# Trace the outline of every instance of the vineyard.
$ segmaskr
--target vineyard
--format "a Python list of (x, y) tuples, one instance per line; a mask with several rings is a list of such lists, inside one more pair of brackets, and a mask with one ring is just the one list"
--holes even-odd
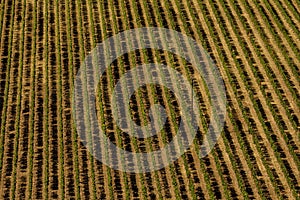
[[(188, 199), (300, 199), (300, 0), (253, 0), (249, 1), (235, 0), (106, 0), (1, 0), (0, 9), (0, 176), (0, 199)], [(178, 55), (164, 50), (138, 48), (119, 57), (110, 64), (99, 81), (95, 99), (98, 122), (107, 138), (119, 148), (133, 152), (151, 152), (163, 148), (176, 136), (182, 112), (179, 102), (187, 99), (184, 94), (178, 95), (166, 87), (148, 83), (140, 88), (128, 99), (132, 121), (139, 125), (146, 125), (151, 121), (149, 108), (155, 103), (164, 107), (167, 117), (162, 129), (154, 136), (142, 138), (133, 137), (120, 129), (114, 118), (111, 96), (123, 75), (142, 64), (160, 63), (181, 73), (193, 86), (200, 113), (199, 128), (191, 146), (185, 153), (169, 165), (161, 169), (143, 173), (132, 173), (114, 169), (100, 162), (83, 143), (92, 138), (79, 137), (81, 127), (77, 126), (72, 105), (72, 99), (76, 77), (84, 61), (96, 45), (121, 32), (142, 27), (161, 27), (177, 31), (191, 38), (203, 47), (219, 70), (225, 86), (227, 103), (225, 123), (219, 138), (210, 153), (201, 159), (198, 154), (211, 120), (211, 97), (203, 79), (192, 64)], [(126, 76), (127, 82), (135, 84), (143, 80), (141, 76)], [(153, 36), (153, 40), (158, 39), (167, 43), (177, 42), (158, 34)], [(141, 67), (141, 73), (150, 78), (156, 73)], [(121, 88), (120, 93), (129, 94), (130, 84)], [(104, 147), (99, 145), (101, 155), (108, 158)], [(119, 165), (124, 165), (123, 158), (119, 157), (114, 160)], [(77, 116), (83, 125), (86, 116)], [(84, 86), (84, 80), (89, 78), (89, 73), (80, 80)], [(82, 91), (81, 100), (90, 91)], [(169, 154), (166, 159), (171, 159), (173, 155)], [(100, 138), (93, 136), (93, 141)], [(153, 163), (159, 162), (153, 158)]]

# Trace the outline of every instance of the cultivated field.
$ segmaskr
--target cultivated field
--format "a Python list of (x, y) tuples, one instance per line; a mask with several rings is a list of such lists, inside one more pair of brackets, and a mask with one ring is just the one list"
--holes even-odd
[[(0, 165), (0, 199), (269, 199), (300, 199), (300, 0), (204, 0), (50, 0), (1, 0), (0, 15)], [(154, 49), (141, 49), (124, 54), (111, 64), (100, 81), (96, 97), (98, 118), (108, 138), (120, 148), (135, 152), (147, 152), (160, 149), (175, 137), (181, 115), (177, 97), (168, 88), (150, 84), (140, 88), (130, 99), (131, 116), (137, 124), (144, 125), (149, 122), (148, 112), (151, 105), (157, 102), (165, 107), (168, 118), (163, 130), (156, 136), (144, 139), (132, 137), (119, 129), (112, 116), (110, 97), (116, 84), (123, 74), (138, 65), (149, 63), (161, 63), (171, 67), (184, 75), (193, 84), (199, 104), (201, 126), (190, 149), (177, 160), (161, 170), (145, 173), (128, 173), (112, 169), (98, 161), (86, 148), (79, 137), (72, 113), (72, 95), (75, 77), (84, 59), (95, 46), (106, 39), (123, 31), (142, 27), (162, 27), (178, 31), (189, 36), (198, 42), (208, 53), (218, 68), (225, 83), (227, 100), (227, 113), (224, 127), (220, 138), (209, 155), (200, 160), (197, 153), (210, 123), (210, 97), (200, 75), (196, 73), (191, 63), (170, 52)], [(138, 81), (140, 77), (134, 77), (131, 81)], [(122, 159), (117, 157), (116, 163)]]

